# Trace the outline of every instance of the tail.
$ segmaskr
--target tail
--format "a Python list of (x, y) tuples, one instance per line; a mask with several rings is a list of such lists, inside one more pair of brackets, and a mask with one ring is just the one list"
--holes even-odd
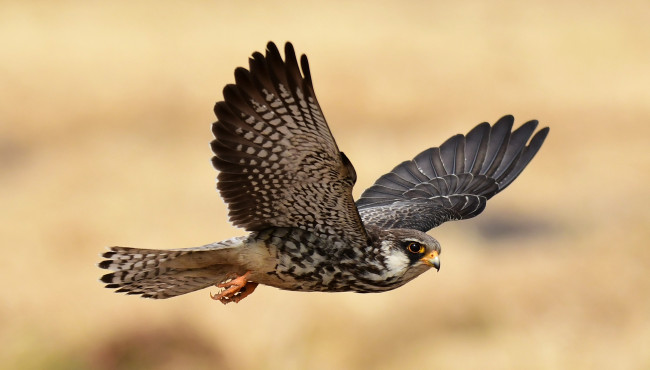
[(132, 295), (140, 295), (145, 298), (162, 299), (180, 295), (208, 287), (226, 280), (230, 274), (236, 271), (236, 266), (228, 262), (232, 249), (241, 246), (244, 238), (240, 237), (195, 248), (168, 250), (157, 250), (120, 247), (111, 247), (109, 251), (101, 255), (106, 259), (99, 263), (99, 267), (113, 271), (102, 276), (100, 280), (109, 288)]

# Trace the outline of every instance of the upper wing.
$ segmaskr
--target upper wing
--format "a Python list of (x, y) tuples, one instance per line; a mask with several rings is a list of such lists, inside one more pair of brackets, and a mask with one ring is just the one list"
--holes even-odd
[(509, 115), (502, 118), (492, 127), (486, 122), (478, 125), (465, 136), (459, 134), (449, 139), (439, 147), (427, 149), (410, 161), (405, 161), (380, 178), (362, 194), (357, 204), (364, 223), (389, 228), (410, 228), (425, 232), (446, 221), (471, 218), (482, 212), (487, 200), (508, 186), (523, 170), (539, 150), (549, 131), (548, 127), (541, 129), (530, 139), (538, 124), (535, 120), (527, 122), (512, 132), (514, 118)]
[(356, 177), (353, 166), (338, 148), (326, 122), (315, 96), (306, 55), (301, 56), (302, 75), (291, 42), (285, 45), (285, 62), (274, 43), (267, 44), (266, 56), (256, 52), (249, 60), (249, 70), (240, 67), (235, 70), (236, 85), (228, 85), (223, 89), (224, 101), (216, 103), (215, 110), (218, 121), (211, 126), (216, 139), (210, 144), (214, 153), (213, 164), (219, 171), (217, 187), (229, 207), (230, 221), (252, 232), (272, 227), (298, 227), (315, 233), (322, 238), (343, 241), (351, 245), (366, 245), (367, 236), (352, 196), (352, 190)]

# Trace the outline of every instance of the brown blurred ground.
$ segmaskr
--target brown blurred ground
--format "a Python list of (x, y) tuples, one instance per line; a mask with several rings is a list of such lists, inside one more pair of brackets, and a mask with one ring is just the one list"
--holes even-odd
[[(0, 290), (0, 368), (71, 368), (394, 369), (401, 368), (650, 369), (650, 220), (648, 188), (650, 181), (650, 3), (646, 1), (424, 2), (321, 3), (304, 1), (275, 4), (264, 2), (76, 2), (3, 2), (0, 6)], [(443, 267), (393, 292), (375, 295), (290, 293), (264, 287), (239, 305), (224, 307), (208, 299), (208, 290), (166, 301), (151, 301), (113, 294), (99, 284), (98, 254), (108, 245), (166, 248), (195, 246), (243, 233), (228, 224), (225, 207), (215, 191), (209, 151), (211, 107), (234, 72), (254, 50), (262, 50), (268, 40), (293, 41), (299, 53), (309, 53), (317, 93), (338, 143), (355, 165), (359, 178), (356, 195), (394, 165), (482, 121), (513, 113), (519, 124), (534, 117), (552, 128), (547, 143), (523, 175), (475, 220), (447, 224), (431, 233), (443, 243)]]

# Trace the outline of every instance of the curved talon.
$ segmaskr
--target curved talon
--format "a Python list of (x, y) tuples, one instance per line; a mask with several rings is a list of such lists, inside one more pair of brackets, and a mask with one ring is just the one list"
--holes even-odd
[[(232, 272), (234, 273), (229, 273), (221, 283), (217, 284), (214, 285), (218, 287), (223, 287), (228, 286), (231, 282), (232, 281), (240, 277), (240, 276), (236, 273)], [(246, 276), (250, 273), (250, 271), (245, 274), (241, 276), (241, 277)]]
[(250, 275), (250, 271), (240, 276), (234, 273), (227, 276), (227, 279), (232, 279), (232, 280), (222, 283), (214, 285), (219, 288), (225, 288), (225, 290), (220, 293), (214, 295), (210, 292), (210, 297), (214, 300), (219, 300), (221, 303), (226, 304), (232, 302), (237, 303), (253, 292), (258, 284), (253, 282), (248, 282), (248, 278)]

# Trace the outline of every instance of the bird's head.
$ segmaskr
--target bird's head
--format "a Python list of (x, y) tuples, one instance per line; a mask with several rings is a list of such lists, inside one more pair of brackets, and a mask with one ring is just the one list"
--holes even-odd
[(401, 276), (400, 280), (404, 283), (409, 281), (426, 271), (432, 267), (440, 270), (440, 261), (439, 256), (441, 252), (441, 247), (437, 240), (423, 232), (417, 230), (407, 229), (390, 229), (385, 231), (381, 243), (381, 248), (388, 274), (394, 276)]

